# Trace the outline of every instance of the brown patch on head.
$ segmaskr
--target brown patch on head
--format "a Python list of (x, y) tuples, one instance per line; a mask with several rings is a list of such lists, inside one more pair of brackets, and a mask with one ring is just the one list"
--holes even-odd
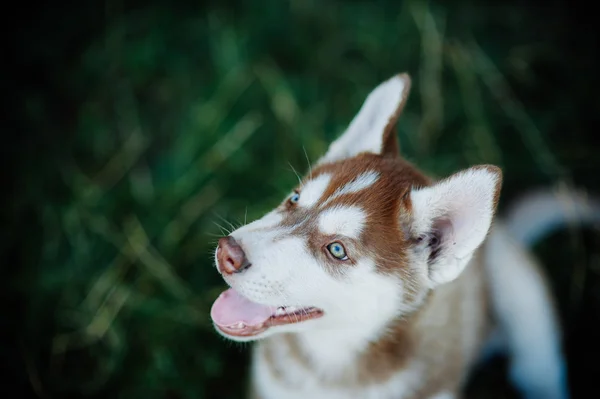
[[(385, 274), (391, 274), (404, 278), (410, 278), (406, 265), (406, 249), (409, 244), (402, 221), (410, 217), (411, 205), (408, 194), (413, 187), (420, 187), (429, 185), (431, 181), (412, 165), (399, 157), (386, 157), (368, 153), (364, 153), (350, 159), (321, 165), (312, 172), (311, 176), (304, 179), (302, 186), (326, 173), (331, 177), (329, 183), (316, 203), (307, 209), (300, 206), (288, 206), (286, 201), (281, 208), (283, 219), (280, 226), (287, 228), (287, 232), (281, 236), (292, 235), (306, 237), (309, 246), (315, 256), (324, 258), (325, 264), (332, 263), (334, 274), (339, 274), (340, 269), (353, 264), (356, 258), (369, 257), (375, 260), (378, 271)], [(365, 213), (366, 217), (362, 232), (358, 238), (342, 237), (342, 244), (347, 245), (353, 249), (348, 262), (337, 262), (327, 258), (323, 247), (336, 238), (335, 235), (325, 234), (319, 230), (319, 217), (323, 212), (336, 207), (340, 208), (357, 207)], [(376, 175), (376, 180), (360, 190), (341, 192), (339, 190), (352, 183), (356, 178), (369, 173)], [(298, 191), (302, 196), (302, 187), (298, 187)]]

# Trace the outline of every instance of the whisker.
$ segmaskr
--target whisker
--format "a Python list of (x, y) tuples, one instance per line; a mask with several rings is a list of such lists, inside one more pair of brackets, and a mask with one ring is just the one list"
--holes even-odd
[(290, 162), (288, 162), (288, 164), (296, 176), (298, 180), (300, 187), (302, 187), (303, 186), (302, 179), (298, 173)]
[(220, 215), (216, 213), (214, 214), (225, 223), (229, 225), (231, 229), (229, 232), (230, 235), (231, 231), (235, 230), (235, 226), (229, 221)]
[(302, 147), (306, 158), (309, 169), (309, 178), (312, 179), (312, 168), (306, 149), (304, 145)]
[(213, 221), (214, 224), (221, 229), (221, 233), (224, 235), (228, 235), (232, 232), (230, 230), (229, 232), (226, 228), (215, 221)]
[(307, 311), (303, 308), (301, 308), (301, 313), (300, 311), (301, 316), (303, 314), (308, 317), (309, 314), (308, 311)]

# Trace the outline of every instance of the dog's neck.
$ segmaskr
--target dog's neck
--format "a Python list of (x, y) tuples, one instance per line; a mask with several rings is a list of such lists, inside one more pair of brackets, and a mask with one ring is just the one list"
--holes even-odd
[(364, 324), (362, 325), (352, 325), (344, 328), (328, 329), (302, 332), (297, 334), (296, 338), (300, 347), (311, 361), (313, 365), (319, 372), (328, 374), (338, 372), (346, 368), (357, 361), (357, 359), (363, 352), (367, 350), (372, 343), (381, 339), (385, 332), (385, 327), (381, 326), (369, 326)]
[(383, 381), (389, 377), (397, 370), (401, 368), (411, 353), (414, 325), (420, 311), (415, 309), (412, 313), (375, 323), (357, 322), (347, 323), (336, 328), (322, 328), (293, 333), (278, 334), (268, 338), (261, 342), (258, 349), (258, 355), (264, 357), (278, 373), (281, 373), (281, 378), (292, 384), (297, 375), (303, 379), (311, 378), (320, 384), (325, 383), (335, 386)]
[(325, 327), (303, 331), (294, 334), (299, 350), (303, 351), (304, 355), (311, 364), (315, 371), (322, 375), (329, 375), (334, 377), (336, 373), (342, 373), (353, 365), (359, 363), (369, 356), (369, 351), (375, 350), (389, 339), (396, 340), (406, 338), (396, 336), (401, 325), (404, 332), (418, 310), (414, 308), (402, 312), (391, 307), (381, 306), (378, 311), (373, 311), (358, 318), (347, 320)]

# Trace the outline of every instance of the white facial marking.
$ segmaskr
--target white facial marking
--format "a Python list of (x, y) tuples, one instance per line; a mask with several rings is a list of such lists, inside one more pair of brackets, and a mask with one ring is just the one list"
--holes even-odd
[(322, 174), (314, 179), (309, 181), (304, 185), (299, 197), (298, 205), (302, 207), (310, 207), (314, 206), (321, 197), (327, 188), (331, 179), (331, 174)]
[(263, 217), (245, 225), (236, 230), (235, 233), (239, 234), (257, 230), (261, 229), (272, 228), (276, 227), (283, 220), (283, 216), (278, 211), (272, 211), (263, 216)]
[(377, 181), (379, 177), (379, 173), (375, 171), (368, 171), (361, 174), (351, 181), (342, 187), (337, 190), (330, 198), (328, 198), (327, 202), (335, 198), (345, 194), (355, 193), (363, 190), (373, 185)]
[(279, 224), (283, 219), (281, 213), (275, 211), (271, 211), (265, 215), (260, 219), (259, 218), (259, 223), (260, 227), (264, 228), (269, 227), (273, 227)]
[(319, 228), (322, 233), (331, 235), (338, 234), (346, 236), (354, 239), (358, 238), (364, 227), (366, 217), (366, 213), (361, 208), (354, 206), (337, 206), (323, 211), (319, 217)]
[[(404, 293), (404, 283), (400, 280), (377, 273), (375, 261), (368, 256), (357, 261), (355, 266), (349, 269), (344, 280), (331, 280), (327, 288), (327, 292), (333, 302), (325, 309), (330, 310), (335, 309), (335, 313), (328, 314), (328, 318), (323, 320), (324, 328), (304, 332), (298, 336), (305, 350), (309, 352), (314, 363), (316, 374), (322, 376), (335, 376), (349, 364), (356, 360), (356, 356), (372, 342), (385, 333), (385, 324), (399, 313), (410, 310), (404, 306), (401, 299)], [(349, 350), (343, 348), (354, 348)]]

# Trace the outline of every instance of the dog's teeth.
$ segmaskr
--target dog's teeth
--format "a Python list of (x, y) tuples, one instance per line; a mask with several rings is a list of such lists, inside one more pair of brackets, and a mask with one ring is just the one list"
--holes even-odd
[(293, 306), (281, 306), (277, 308), (275, 312), (275, 316), (291, 315), (300, 311), (302, 308), (297, 307)]
[(285, 307), (279, 307), (278, 309), (277, 307), (276, 314), (278, 316), (284, 315), (286, 314), (286, 310)]
[(245, 326), (246, 325), (242, 322), (238, 322), (235, 327), (239, 329), (243, 329)]

